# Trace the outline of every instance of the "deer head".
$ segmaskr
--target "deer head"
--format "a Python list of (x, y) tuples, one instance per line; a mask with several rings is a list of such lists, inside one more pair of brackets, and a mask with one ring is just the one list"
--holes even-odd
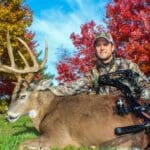
[(46, 89), (49, 89), (49, 84), (50, 86), (51, 79), (47, 80), (41, 80), (41, 81), (37, 83), (30, 83), (26, 89), (23, 88), (19, 93), (16, 100), (12, 102), (11, 103), (8, 110), (7, 115), (7, 120), (10, 122), (14, 122), (20, 118), (20, 116), (25, 115), (29, 115), (30, 118), (33, 119), (37, 118), (36, 121), (40, 119), (45, 113), (46, 110), (50, 108), (49, 107), (51, 103), (54, 98), (55, 97), (53, 93)]
[(10, 40), (9, 31), (7, 34), (7, 46), (8, 54), (10, 61), (10, 66), (2, 64), (0, 64), (0, 71), (7, 73), (10, 73), (15, 75), (17, 80), (16, 84), (15, 82), (15, 87), (12, 94), (11, 101), (14, 101), (17, 95), (17, 93), (21, 87), (21, 86), (25, 86), (27, 87), (28, 85), (32, 80), (34, 76), (34, 73), (39, 71), (39, 70), (43, 68), (46, 62), (48, 54), (48, 45), (46, 41), (45, 45), (45, 55), (43, 60), (41, 64), (38, 64), (37, 59), (36, 61), (36, 56), (34, 55), (32, 51), (28, 46), (25, 41), (18, 37), (17, 38), (26, 49), (30, 56), (33, 63), (33, 64), (31, 67), (23, 55), (19, 50), (18, 52), (19, 54), (22, 59), (23, 63), (24, 61), (25, 67), (22, 69), (18, 68), (15, 62), (14, 56), (13, 53), (13, 49), (12, 49)]

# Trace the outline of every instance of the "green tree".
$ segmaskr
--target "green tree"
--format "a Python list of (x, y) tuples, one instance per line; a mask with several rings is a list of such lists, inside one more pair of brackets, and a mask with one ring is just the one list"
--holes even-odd
[[(16, 37), (20, 37), (24, 40), (30, 42), (31, 40), (29, 36), (27, 36), (27, 27), (29, 27), (31, 25), (32, 21), (32, 14), (30, 10), (26, 5), (25, 7), (23, 0), (1, 0), (0, 3), (0, 62), (4, 64), (9, 65), (10, 63), (8, 56), (7, 49), (7, 40), (6, 35), (9, 30), (11, 43), (13, 50), (13, 52), (15, 56), (15, 60), (17, 64), (17, 65), (21, 66), (23, 65), (21, 60), (17, 52), (17, 50), (21, 51), (27, 58), (28, 55), (25, 49), (19, 42), (16, 38)], [(0, 91), (1, 95), (5, 95), (6, 94), (10, 95), (13, 89), (14, 85), (12, 84), (7, 84), (15, 81), (15, 77), (14, 76), (10, 74), (6, 74), (2, 72), (0, 74), (0, 79), (3, 84), (2, 84), (4, 88), (0, 88)]]
[[(24, 40), (28, 42), (31, 40), (27, 35), (26, 37), (27, 27), (29, 27), (31, 25), (32, 21), (32, 14), (28, 7), (24, 5), (23, 0), (2, 0), (4, 1), (0, 1), (0, 55), (2, 63), (9, 64), (7, 53), (7, 41), (6, 36), (8, 31), (9, 31), (12, 45), (13, 51), (15, 55), (16, 61), (20, 61), (19, 56), (17, 52), (17, 50), (21, 51), (25, 56), (27, 56), (25, 48), (23, 48), (23, 47), (17, 39), (16, 41), (16, 37), (20, 37)], [(21, 64), (21, 62), (17, 63), (20, 64)]]
[[(36, 56), (38, 60), (39, 63), (40, 61), (38, 58), (39, 54), (35, 51), (37, 44), (33, 39), (35, 35), (30, 31), (28, 29), (32, 22), (32, 13), (28, 6), (24, 4), (24, 0), (0, 0), (0, 63), (7, 65), (10, 65), (10, 62), (7, 49), (7, 33), (9, 30), (10, 39), (13, 52), (15, 58), (15, 62), (19, 68), (23, 68), (25, 64), (24, 63), (21, 58), (18, 52), (19, 51), (20, 51), (29, 63), (32, 66), (32, 62), (30, 56), (27, 51), (25, 47), (17, 40), (17, 36), (24, 40)], [(14, 83), (13, 85), (12, 83), (17, 80), (13, 74), (8, 74), (1, 72), (0, 73), (0, 82), (2, 86), (0, 86), (0, 97), (4, 97), (4, 95), (11, 95), (12, 91), (14, 87)], [(43, 69), (40, 73), (35, 74), (35, 78), (36, 80), (43, 77), (44, 71)], [(47, 75), (44, 76), (47, 77)]]

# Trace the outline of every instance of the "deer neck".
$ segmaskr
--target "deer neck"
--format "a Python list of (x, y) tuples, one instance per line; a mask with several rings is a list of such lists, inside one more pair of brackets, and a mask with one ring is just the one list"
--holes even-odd
[(40, 133), (39, 127), (41, 122), (45, 115), (40, 112), (37, 112), (39, 113), (35, 116), (37, 117), (31, 118), (33, 126), (37, 129), (35, 130), (38, 130)]
[[(57, 101), (55, 98), (51, 101), (50, 102), (47, 98), (46, 103), (39, 103), (39, 105), (36, 111), (35, 117), (31, 118), (32, 120), (33, 125), (40, 133), (40, 125), (43, 119), (49, 112), (53, 110), (53, 108), (57, 105)], [(49, 97), (48, 95), (47, 97)]]

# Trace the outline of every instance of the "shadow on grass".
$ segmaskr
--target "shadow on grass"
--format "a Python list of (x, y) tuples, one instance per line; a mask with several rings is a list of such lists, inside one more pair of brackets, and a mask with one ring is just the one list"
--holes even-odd
[[(37, 136), (38, 136), (41, 134), (33, 127), (24, 126), (25, 129), (21, 130), (23, 131), (18, 131), (12, 134), (14, 136), (18, 136), (19, 135), (29, 133), (27, 134), (31, 133)], [(21, 127), (23, 126), (17, 126), (19, 125), (13, 127), (18, 127), (16, 128)]]

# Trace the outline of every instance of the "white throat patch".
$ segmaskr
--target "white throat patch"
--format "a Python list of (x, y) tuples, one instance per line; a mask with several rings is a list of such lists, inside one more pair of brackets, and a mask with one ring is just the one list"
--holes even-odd
[(37, 115), (36, 109), (35, 111), (34, 109), (30, 111), (29, 114), (30, 119), (31, 118), (35, 118)]

